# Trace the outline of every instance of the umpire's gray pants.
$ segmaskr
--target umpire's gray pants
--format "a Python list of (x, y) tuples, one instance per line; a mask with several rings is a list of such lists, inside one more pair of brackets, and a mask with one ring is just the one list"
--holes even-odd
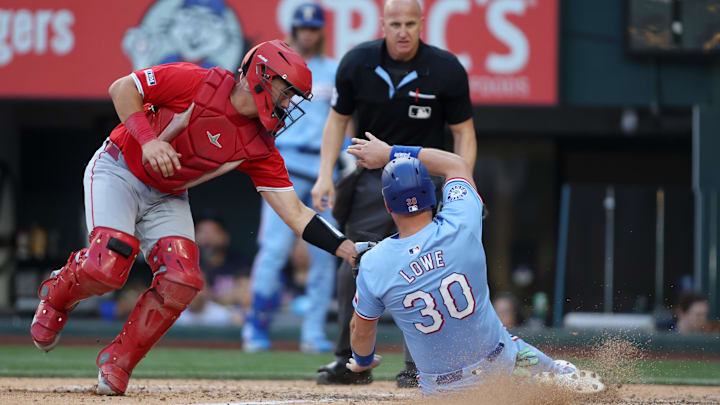
[[(357, 181), (351, 206), (350, 214), (344, 225), (344, 230), (347, 237), (354, 241), (380, 240), (397, 232), (396, 228), (391, 216), (386, 210), (381, 192), (381, 170), (364, 170)], [(355, 294), (356, 286), (349, 263), (344, 260), (338, 270), (337, 280), (338, 320), (339, 332), (335, 354), (339, 361), (345, 361), (352, 356), (350, 345), (350, 331), (349, 324), (354, 312), (352, 301)]]

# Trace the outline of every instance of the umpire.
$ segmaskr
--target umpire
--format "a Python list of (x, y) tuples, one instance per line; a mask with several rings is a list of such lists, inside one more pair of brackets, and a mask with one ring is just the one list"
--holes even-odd
[[(356, 115), (356, 137), (365, 137), (364, 132), (369, 132), (391, 145), (396, 144), (443, 148), (446, 122), (454, 139), (454, 151), (474, 167), (477, 148), (473, 123), (467, 74), (455, 56), (448, 52), (419, 41), (423, 20), (421, 7), (417, 0), (385, 0), (382, 23), (385, 38), (358, 44), (341, 59), (336, 76), (336, 89), (323, 133), (320, 170), (312, 192), (314, 207), (320, 211), (329, 208), (344, 226), (346, 235), (352, 240), (381, 239), (396, 232), (394, 224), (384, 205), (381, 190), (381, 170), (368, 170), (360, 169), (342, 180), (338, 185), (337, 201), (332, 180), (332, 172), (342, 146), (346, 128), (352, 115)], [(373, 381), (369, 370), (358, 374), (349, 371), (345, 366), (351, 356), (349, 323), (353, 313), (352, 299), (355, 293), (355, 283), (349, 263), (343, 262), (337, 273), (338, 319), (340, 332), (336, 346), (335, 361), (320, 369), (317, 379), (317, 384), (366, 384)], [(417, 387), (415, 365), (406, 348), (405, 353), (406, 368), (396, 376), (398, 387)]]

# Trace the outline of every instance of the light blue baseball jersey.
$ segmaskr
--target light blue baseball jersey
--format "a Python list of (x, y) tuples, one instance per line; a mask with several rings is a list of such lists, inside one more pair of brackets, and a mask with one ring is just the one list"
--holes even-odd
[(313, 85), (312, 89), (313, 97), (310, 102), (304, 102), (299, 106), (307, 113), (276, 139), (276, 145), (284, 158), (287, 169), (292, 173), (303, 175), (312, 178), (316, 178), (320, 165), (320, 149), (322, 141), (322, 133), (330, 108), (330, 101), (335, 83), (335, 76), (338, 62), (331, 58), (316, 56), (306, 62), (312, 73)]
[(470, 183), (463, 179), (455, 178), (446, 181), (443, 191), (443, 208), (427, 226), (411, 236), (400, 239), (395, 236), (386, 238), (362, 257), (354, 303), (357, 316), (367, 320), (377, 319), (387, 309), (403, 332), (407, 345), (420, 372), (427, 374), (440, 374), (454, 372), (472, 365), (479, 365), (483, 368), (498, 368), (512, 370), (517, 352), (517, 347), (497, 316), (489, 299), (485, 251), (482, 244), (482, 200)]

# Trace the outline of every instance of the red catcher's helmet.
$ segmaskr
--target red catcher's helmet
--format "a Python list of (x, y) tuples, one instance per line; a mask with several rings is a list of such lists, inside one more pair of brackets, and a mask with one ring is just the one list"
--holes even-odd
[[(261, 43), (246, 53), (241, 65), (241, 77), (246, 77), (258, 111), (259, 118), (262, 124), (270, 133), (276, 137), (306, 113), (299, 105), (304, 99), (309, 101), (312, 97), (312, 75), (303, 58), (296, 52), (281, 40), (273, 40)], [(282, 79), (288, 87), (284, 89), (274, 88), (280, 95), (277, 100), (273, 100), (271, 91), (272, 81), (276, 78)], [(283, 108), (278, 101), (286, 96), (290, 101), (288, 108)]]

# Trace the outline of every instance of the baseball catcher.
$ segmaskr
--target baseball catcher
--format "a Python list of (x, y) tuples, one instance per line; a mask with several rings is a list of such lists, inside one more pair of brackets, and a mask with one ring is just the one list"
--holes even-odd
[(132, 370), (171, 326), (203, 286), (187, 190), (191, 187), (233, 170), (243, 171), (250, 176), (257, 190), (292, 230), (310, 243), (347, 260), (354, 254), (354, 244), (298, 200), (282, 159), (273, 140), (304, 114), (300, 104), (311, 99), (312, 78), (304, 60), (292, 49), (279, 40), (260, 43), (245, 55), (237, 81), (231, 72), (220, 68), (205, 69), (189, 63), (172, 63), (139, 70), (117, 80), (108, 89), (121, 122), (111, 133), (89, 162), (84, 175), (86, 222), (90, 231), (88, 247), (72, 253), (63, 267), (53, 273), (39, 288), (40, 301), (31, 325), (31, 334), (37, 348), (48, 352), (56, 345), (72, 309), (81, 300), (122, 288), (134, 261), (141, 250), (153, 273), (152, 285), (140, 296), (120, 334), (96, 357), (99, 369), (97, 393), (115, 395), (125, 393)]

